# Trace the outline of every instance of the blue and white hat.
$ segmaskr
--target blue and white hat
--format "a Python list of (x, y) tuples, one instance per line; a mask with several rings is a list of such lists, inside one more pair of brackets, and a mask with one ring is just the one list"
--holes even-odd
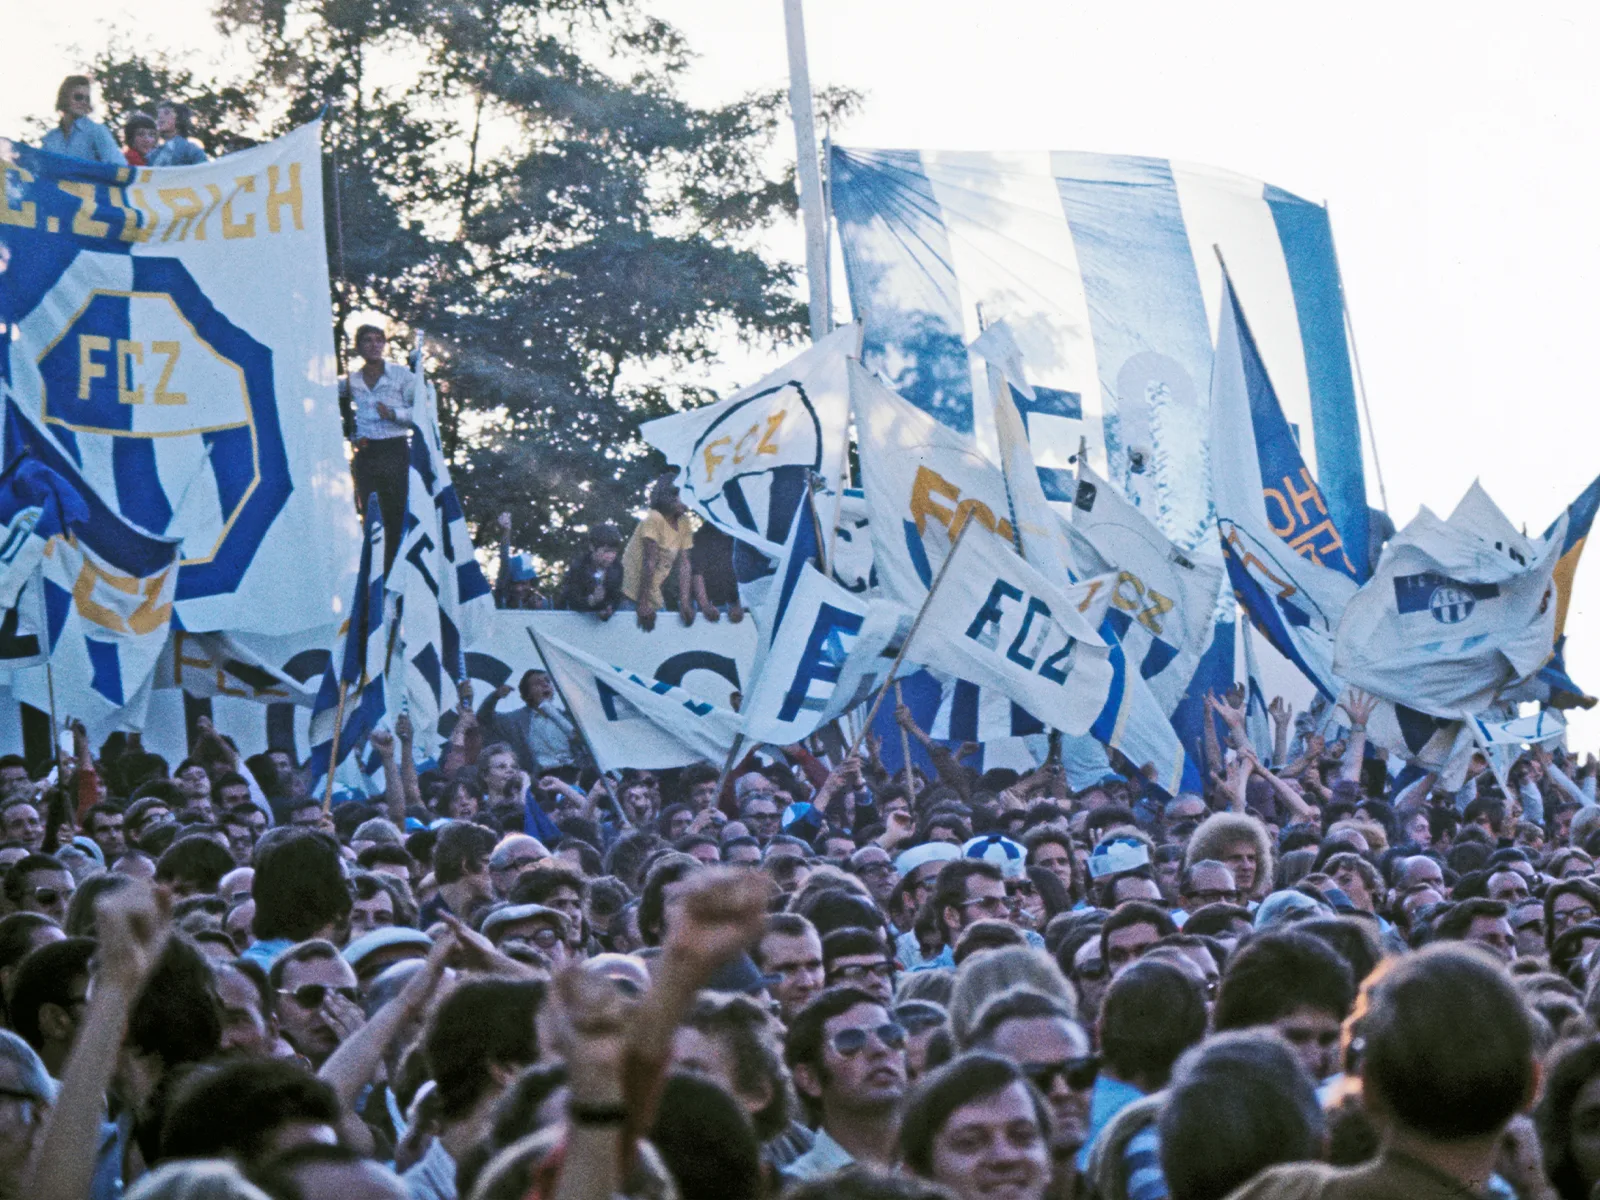
[(962, 848), (963, 858), (980, 859), (998, 865), (1006, 878), (1019, 878), (1024, 874), (1026, 853), (1022, 845), (998, 833), (971, 838)]
[(1120, 837), (1107, 840), (1096, 846), (1089, 858), (1088, 867), (1091, 878), (1096, 880), (1138, 869), (1151, 863), (1148, 847), (1135, 838)]
[(921, 843), (901, 853), (895, 860), (895, 869), (903, 877), (920, 867), (931, 862), (947, 862), (961, 857), (961, 852), (954, 844), (939, 841)]

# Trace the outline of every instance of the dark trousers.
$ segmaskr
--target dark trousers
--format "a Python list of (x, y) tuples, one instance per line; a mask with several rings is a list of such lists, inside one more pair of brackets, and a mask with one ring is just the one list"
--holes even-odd
[(354, 451), (352, 466), (358, 509), (364, 517), (369, 495), (376, 494), (385, 535), (385, 572), (391, 566), (402, 539), (406, 512), (409, 474), (409, 436), (368, 440)]

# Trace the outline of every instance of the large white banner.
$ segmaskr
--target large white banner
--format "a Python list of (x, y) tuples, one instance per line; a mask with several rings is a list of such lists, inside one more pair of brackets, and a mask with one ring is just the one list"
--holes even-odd
[(16, 146), (0, 191), (0, 252), (7, 259), (0, 289), (0, 371), (24, 413), (51, 435), (92, 488), (123, 521), (181, 544), (174, 600), (178, 622), (188, 631), (292, 632), (338, 620), (351, 592), (360, 540), (338, 409), (320, 158), (320, 125), (314, 122), (268, 144), (193, 167), (149, 169), (100, 164)]

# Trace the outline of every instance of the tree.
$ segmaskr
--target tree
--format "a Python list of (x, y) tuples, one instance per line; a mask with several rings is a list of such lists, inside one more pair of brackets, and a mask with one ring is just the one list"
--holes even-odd
[[(246, 79), (207, 82), (167, 59), (124, 56), (120, 40), (95, 64), (103, 96), (117, 114), (174, 94), (195, 105), (207, 145), (216, 150), (275, 135), (326, 110), (327, 193), (343, 220), (329, 219), (336, 316), (371, 306), (429, 334), (446, 443), (468, 517), (484, 528), (501, 508), (516, 513), (520, 545), (551, 566), (573, 551), (591, 523), (625, 520), (661, 464), (637, 438), (638, 423), (699, 398), (676, 377), (711, 360), (730, 336), (765, 344), (795, 340), (805, 325), (794, 266), (763, 255), (758, 236), (797, 209), (792, 170), (773, 171), (768, 163), (784, 117), (782, 93), (772, 90), (717, 109), (691, 106), (676, 93), (690, 54), (679, 33), (627, 0), (222, 0), (216, 19), (230, 37), (248, 39), (256, 66)], [(824, 117), (847, 111), (855, 96), (835, 91), (820, 100)]]

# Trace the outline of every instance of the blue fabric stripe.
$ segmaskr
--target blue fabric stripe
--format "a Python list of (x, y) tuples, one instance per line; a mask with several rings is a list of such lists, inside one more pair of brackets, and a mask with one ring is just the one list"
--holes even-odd
[(1295, 302), (1308, 380), (1316, 450), (1318, 481), (1332, 517), (1362, 582), (1369, 576), (1368, 514), (1359, 422), (1344, 317), (1341, 282), (1327, 210), (1270, 184), (1263, 191), (1277, 228)]
[(853, 314), (864, 323), (862, 362), (871, 370), (882, 372), (902, 396), (959, 432), (973, 431), (973, 401), (959, 288), (943, 214), (917, 151), (848, 151), (835, 146), (831, 159), (833, 210), (838, 223)]
[(1204, 763), (1204, 722), (1212, 717), (1206, 712), (1205, 697), (1207, 692), (1223, 695), (1234, 682), (1236, 623), (1229, 621), (1215, 624), (1213, 639), (1201, 658), (1184, 696), (1172, 716), (1172, 722), (1191, 764)]
[[(1106, 414), (1118, 413), (1123, 369), (1138, 355), (1156, 353), (1166, 359), (1163, 375), (1175, 367), (1188, 376), (1187, 394), (1196, 404), (1207, 392), (1212, 360), (1210, 332), (1199, 281), (1171, 169), (1164, 159), (1059, 152), (1051, 158), (1063, 209), (1071, 231), (1086, 294)], [(1108, 419), (1105, 434), (1109, 459), (1123, 445), (1116, 419)]]
[(112, 704), (120, 707), (125, 703), (125, 699), (120, 669), (120, 658), (117, 644), (85, 637), (84, 641), (92, 671), (90, 686)]

